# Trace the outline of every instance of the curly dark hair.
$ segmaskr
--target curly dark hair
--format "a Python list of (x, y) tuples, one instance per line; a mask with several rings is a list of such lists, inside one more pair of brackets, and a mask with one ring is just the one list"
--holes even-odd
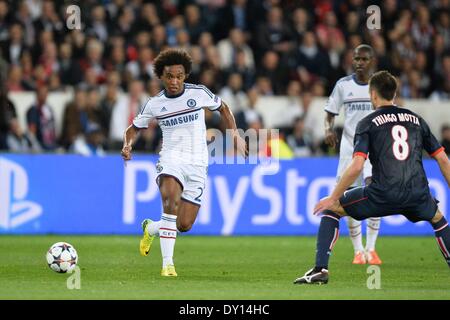
[(154, 71), (158, 78), (161, 78), (165, 66), (178, 65), (183, 65), (186, 75), (190, 74), (192, 67), (192, 59), (190, 55), (184, 50), (180, 49), (168, 49), (161, 52), (156, 58), (154, 64)]

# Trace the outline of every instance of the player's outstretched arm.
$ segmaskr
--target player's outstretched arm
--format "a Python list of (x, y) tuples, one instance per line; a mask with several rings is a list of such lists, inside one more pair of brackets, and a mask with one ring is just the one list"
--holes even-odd
[(139, 129), (133, 125), (130, 125), (126, 130), (124, 134), (124, 138), (123, 147), (121, 153), (122, 156), (125, 161), (127, 161), (131, 159), (131, 155), (132, 145), (136, 139), (137, 134)]
[(234, 138), (234, 143), (237, 148), (238, 153), (243, 156), (247, 158), (248, 152), (247, 147), (244, 139), (240, 137), (236, 124), (235, 119), (229, 107), (226, 103), (222, 101), (222, 104), (219, 110), (221, 117), (225, 123), (226, 130), (227, 129), (232, 129), (233, 133), (232, 134), (233, 140)]
[(439, 152), (439, 153), (434, 156), (434, 157), (438, 163), (440, 169), (447, 182), (447, 183), (450, 188), (450, 162), (445, 152)]
[(331, 195), (322, 199), (314, 208), (314, 214), (316, 214), (328, 209), (329, 209), (335, 205), (343, 194), (352, 184), (356, 180), (363, 170), (365, 159), (362, 155), (355, 155), (351, 163), (344, 172), (342, 176)]

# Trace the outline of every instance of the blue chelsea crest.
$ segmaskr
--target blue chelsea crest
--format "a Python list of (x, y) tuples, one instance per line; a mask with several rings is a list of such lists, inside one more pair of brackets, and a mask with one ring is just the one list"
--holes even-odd
[(191, 108), (195, 107), (196, 105), (196, 101), (194, 99), (191, 99), (187, 100), (187, 106)]

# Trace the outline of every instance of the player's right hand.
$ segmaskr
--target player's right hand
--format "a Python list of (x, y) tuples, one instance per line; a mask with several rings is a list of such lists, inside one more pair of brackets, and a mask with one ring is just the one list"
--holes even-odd
[(330, 147), (335, 148), (337, 144), (337, 136), (334, 130), (328, 129), (330, 130), (326, 130), (325, 135), (325, 143), (330, 146)]
[(131, 148), (132, 150), (131, 146), (124, 146), (122, 149), (121, 153), (122, 157), (125, 161), (131, 160)]

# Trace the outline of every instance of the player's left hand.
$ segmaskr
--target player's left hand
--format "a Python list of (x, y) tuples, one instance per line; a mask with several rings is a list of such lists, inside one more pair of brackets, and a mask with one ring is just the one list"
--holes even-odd
[(316, 215), (317, 215), (323, 211), (331, 208), (336, 204), (338, 200), (330, 197), (329, 196), (324, 198), (323, 198), (318, 202), (314, 208), (313, 214)]

